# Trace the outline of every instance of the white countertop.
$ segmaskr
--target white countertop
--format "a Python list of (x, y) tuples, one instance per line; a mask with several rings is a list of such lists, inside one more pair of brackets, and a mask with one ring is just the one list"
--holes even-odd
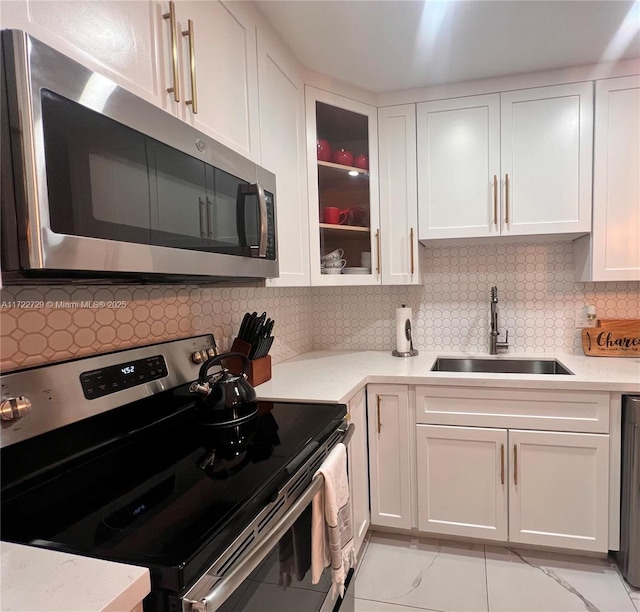
[(0, 546), (2, 587), (0, 608), (5, 612), (13, 611), (20, 612), (34, 611), (41, 612), (87, 612), (92, 611), (129, 612), (135, 608), (150, 591), (150, 572), (145, 568), (100, 560), (28, 546), (2, 542)]
[[(380, 383), (420, 385), (533, 388), (540, 389), (595, 390), (625, 393), (640, 393), (640, 358), (599, 358), (569, 355), (538, 355), (528, 354), (489, 356), (485, 354), (470, 355), (424, 352), (412, 358), (395, 358), (390, 352), (374, 351), (313, 351), (274, 366), (271, 380), (255, 388), (260, 399), (318, 402), (346, 402), (368, 383)], [(130, 612), (150, 591), (149, 572), (143, 568), (2, 542), (2, 600), (0, 608), (4, 611), (96, 611), (101, 610)], [(534, 375), (430, 372), (434, 361), (438, 356), (455, 357), (476, 357), (502, 359), (556, 358), (575, 375)]]
[[(421, 351), (418, 356), (407, 358), (392, 357), (391, 352), (373, 351), (312, 351), (273, 366), (272, 379), (255, 388), (261, 400), (283, 400), (321, 402), (345, 402), (368, 383), (382, 383), (420, 385), (498, 387), (561, 389), (580, 391), (595, 390), (625, 393), (640, 393), (640, 358), (591, 357), (559, 354), (502, 354), (495, 356), (484, 354), (469, 354)], [(556, 359), (571, 371), (574, 375), (546, 375), (430, 372), (436, 357), (472, 357), (496, 359)]]

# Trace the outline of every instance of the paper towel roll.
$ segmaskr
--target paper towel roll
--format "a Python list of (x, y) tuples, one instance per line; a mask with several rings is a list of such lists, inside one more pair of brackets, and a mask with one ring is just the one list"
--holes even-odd
[(407, 320), (411, 323), (412, 309), (404, 306), (396, 309), (396, 349), (398, 353), (408, 353), (410, 350), (410, 341), (407, 337), (406, 330), (406, 324)]

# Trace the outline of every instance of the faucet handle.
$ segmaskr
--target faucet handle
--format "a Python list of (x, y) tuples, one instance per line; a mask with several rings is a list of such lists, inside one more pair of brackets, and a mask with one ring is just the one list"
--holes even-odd
[(509, 333), (507, 329), (505, 332), (505, 340), (503, 341), (497, 341), (496, 344), (496, 348), (504, 349), (508, 349), (509, 345), (508, 341)]

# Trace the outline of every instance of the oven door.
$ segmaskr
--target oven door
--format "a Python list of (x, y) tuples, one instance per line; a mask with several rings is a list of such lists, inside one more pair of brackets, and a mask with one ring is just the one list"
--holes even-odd
[[(330, 569), (326, 568), (318, 584), (311, 584), (310, 556), (311, 552), (311, 501), (324, 484), (322, 475), (315, 476), (305, 488), (301, 488), (305, 472), (315, 472), (326, 455), (315, 455), (282, 490), (277, 499), (263, 510), (223, 556), (182, 598), (182, 612), (252, 612), (350, 612), (354, 611), (354, 588), (349, 588), (354, 569), (349, 572), (345, 585), (344, 598), (332, 595)], [(341, 435), (341, 442), (347, 446), (356, 427), (352, 423)], [(255, 537), (263, 524), (265, 535)]]

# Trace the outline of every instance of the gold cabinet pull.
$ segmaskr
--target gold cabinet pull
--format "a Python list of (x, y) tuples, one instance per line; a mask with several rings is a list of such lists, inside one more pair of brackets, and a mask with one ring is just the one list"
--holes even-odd
[(415, 270), (414, 265), (414, 230), (412, 227), (410, 230), (410, 246), (411, 268), (411, 274), (413, 275)]
[(193, 114), (197, 114), (197, 97), (196, 74), (195, 47), (194, 38), (194, 29), (192, 20), (188, 18), (188, 29), (181, 34), (189, 37), (189, 52), (190, 68), (191, 90), (191, 99), (185, 101), (185, 105), (191, 105)]
[(179, 80), (178, 67), (178, 52), (177, 29), (175, 9), (175, 4), (173, 0), (169, 1), (169, 12), (162, 15), (164, 19), (168, 19), (170, 23), (171, 39), (172, 68), (173, 78), (173, 86), (166, 89), (168, 93), (173, 93), (175, 102), (179, 102), (180, 100)]
[(493, 180), (493, 223), (497, 228), (498, 222), (498, 194), (497, 175), (494, 175)]
[(504, 444), (501, 444), (501, 484), (504, 485), (505, 479), (505, 463)]
[(376, 230), (377, 253), (377, 268), (376, 270), (378, 275), (382, 274), (381, 273), (381, 254), (380, 243), (381, 245), (380, 236), (380, 229)]
[(509, 175), (505, 173), (505, 222), (508, 226), (509, 222)]
[(382, 425), (381, 420), (381, 399), (379, 395), (377, 397), (377, 412), (378, 430), (378, 434), (380, 434)]
[(517, 485), (517, 445), (514, 444), (514, 485)]

